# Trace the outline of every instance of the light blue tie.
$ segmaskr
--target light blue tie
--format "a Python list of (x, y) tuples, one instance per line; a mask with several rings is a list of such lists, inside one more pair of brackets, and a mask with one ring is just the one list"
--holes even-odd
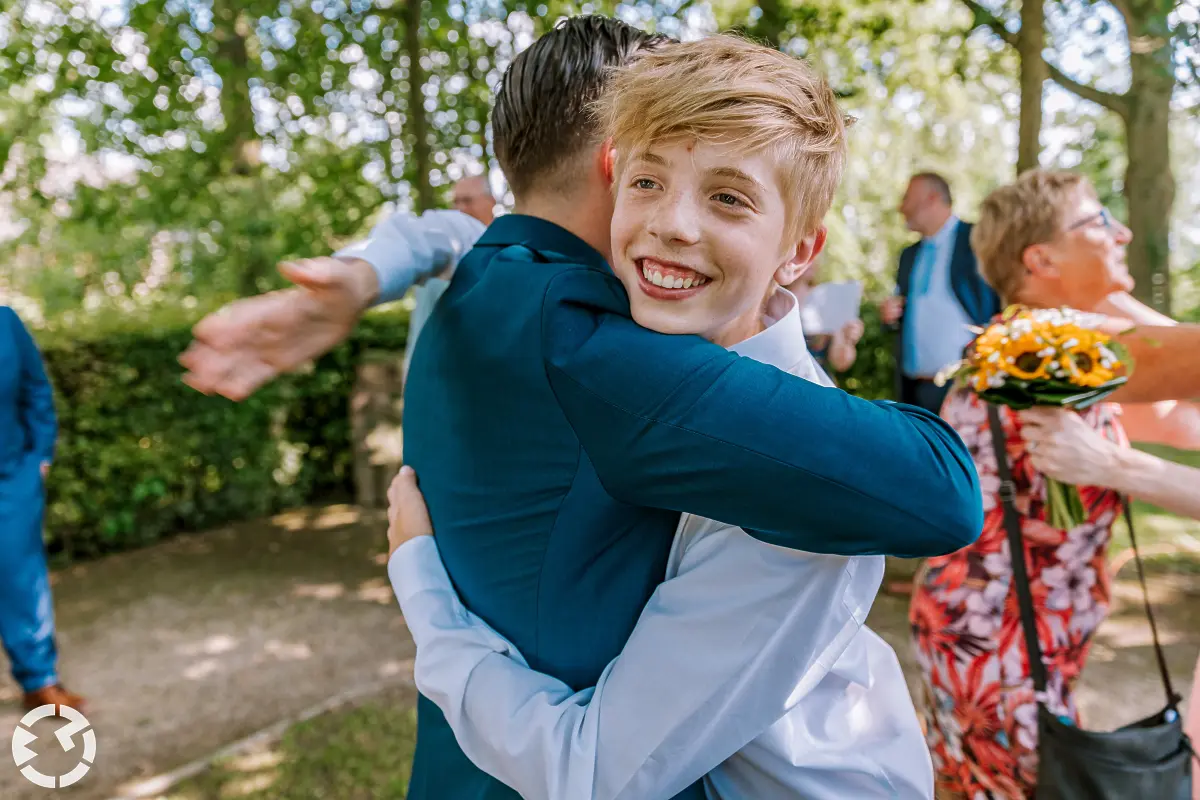
[(920, 243), (915, 257), (910, 289), (910, 296), (926, 294), (929, 289), (936, 251), (936, 247), (932, 239), (923, 239)]
[(910, 376), (915, 375), (919, 359), (917, 338), (914, 328), (915, 316), (912, 312), (912, 300), (927, 293), (930, 285), (937, 248), (931, 239), (923, 239), (918, 246), (911, 275), (905, 320), (904, 351), (904, 372)]

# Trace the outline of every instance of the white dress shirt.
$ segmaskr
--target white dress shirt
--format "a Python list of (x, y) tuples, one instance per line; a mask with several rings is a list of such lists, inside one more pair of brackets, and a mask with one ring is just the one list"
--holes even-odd
[[(932, 766), (897, 659), (886, 643), (862, 625), (882, 581), (884, 557), (844, 557), (797, 552), (763, 543), (736, 527), (690, 515), (681, 517), (664, 580), (649, 601), (620, 656), (608, 665), (594, 688), (575, 693), (555, 678), (529, 670), (520, 652), (462, 605), (442, 565), (434, 537), (420, 537), (401, 546), (389, 561), (389, 575), (417, 648), (415, 678), (419, 690), (442, 709), (461, 747), (476, 765), (531, 800), (651, 800), (671, 797), (704, 776), (708, 797), (729, 800), (932, 798)], [(733, 348), (738, 353), (829, 385), (806, 349), (795, 298), (782, 289), (770, 299), (765, 331)]]
[[(347, 246), (336, 252), (334, 256), (359, 258), (371, 264), (376, 273), (381, 288), (376, 304), (399, 299), (414, 285), (452, 268), (462, 256), (473, 247), (486, 228), (481, 222), (461, 212), (453, 210), (429, 210), (419, 216), (403, 212), (390, 214), (375, 225), (366, 239)], [(417, 333), (424, 318), (418, 320)]]
[(951, 267), (962, 222), (952, 214), (939, 231), (931, 237), (922, 240), (916, 253), (904, 318), (904, 348), (902, 368), (905, 375), (911, 378), (931, 379), (944, 367), (959, 360), (963, 350), (973, 337), (970, 329), (972, 322), (954, 292), (951, 282)]

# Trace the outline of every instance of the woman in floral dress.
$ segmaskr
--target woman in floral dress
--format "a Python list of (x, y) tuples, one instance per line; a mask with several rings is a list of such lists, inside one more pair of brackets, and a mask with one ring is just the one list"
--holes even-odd
[[(957, 389), (948, 395), (941, 414), (956, 430), (973, 455), (981, 483), (986, 523), (977, 543), (952, 555), (929, 559), (918, 575), (909, 614), (923, 688), (918, 698), (936, 773), (939, 799), (1014, 800), (1032, 795), (1037, 775), (1037, 709), (1012, 578), (1012, 561), (1002, 517), (997, 466), (984, 403), (971, 393)], [(986, 279), (1004, 299), (1034, 307), (1070, 307), (1090, 311), (1112, 311), (1110, 295), (1132, 289), (1124, 252), (1132, 235), (1100, 205), (1088, 181), (1071, 173), (1035, 171), (992, 193), (985, 202), (971, 241)], [(1108, 488), (1080, 486), (1088, 520), (1070, 531), (1047, 524), (1045, 477), (1034, 468), (1022, 436), (1022, 415), (1000, 409), (1015, 487), (1040, 642), (1047, 671), (1048, 709), (1079, 724), (1074, 691), (1096, 630), (1109, 611), (1111, 592), (1106, 557), (1112, 526), (1122, 511), (1120, 496)], [(1200, 411), (1192, 404), (1126, 406), (1103, 402), (1085, 412), (1081, 418), (1107, 441), (1127, 448), (1127, 434), (1138, 440), (1200, 448)], [(1161, 324), (1162, 317), (1139, 305), (1135, 322)], [(1120, 294), (1125, 317), (1136, 301)]]

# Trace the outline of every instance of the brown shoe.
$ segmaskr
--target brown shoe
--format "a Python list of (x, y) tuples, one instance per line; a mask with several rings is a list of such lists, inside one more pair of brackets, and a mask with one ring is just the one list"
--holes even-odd
[(47, 704), (64, 705), (69, 706), (83, 713), (86, 707), (86, 702), (83, 697), (69, 691), (59, 683), (33, 691), (25, 693), (22, 704), (27, 711)]

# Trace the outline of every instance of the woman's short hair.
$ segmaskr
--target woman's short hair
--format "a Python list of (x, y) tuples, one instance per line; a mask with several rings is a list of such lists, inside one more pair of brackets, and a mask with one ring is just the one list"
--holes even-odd
[(1069, 203), (1081, 191), (1095, 198), (1095, 189), (1085, 177), (1072, 172), (1035, 169), (1022, 173), (1015, 182), (996, 189), (987, 196), (982, 204), (979, 221), (973, 228), (971, 244), (984, 278), (1005, 302), (1011, 302), (1019, 292), (1026, 273), (1024, 254), (1028, 247), (1053, 240), (1064, 224), (1063, 218)]

